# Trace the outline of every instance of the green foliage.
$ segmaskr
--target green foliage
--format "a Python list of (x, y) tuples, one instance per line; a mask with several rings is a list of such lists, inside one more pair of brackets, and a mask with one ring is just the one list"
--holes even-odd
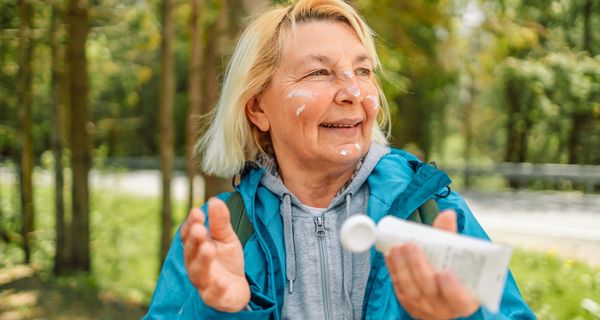
[[(93, 281), (101, 291), (112, 293), (132, 302), (148, 302), (154, 289), (156, 278), (158, 273), (159, 223), (160, 199), (132, 196), (125, 194), (112, 194), (105, 190), (93, 190), (91, 201), (91, 242)], [(50, 186), (37, 185), (35, 194), (36, 224), (35, 241), (33, 255), (33, 264), (41, 266), (48, 274), (52, 268), (52, 259), (55, 247), (54, 212), (53, 207), (48, 205), (52, 202), (53, 193)], [(0, 184), (0, 210), (9, 217), (18, 214), (18, 190), (16, 185)], [(7, 268), (22, 262), (22, 251), (17, 247), (18, 243), (6, 244), (0, 241), (0, 251), (2, 255), (0, 262), (0, 268)], [(176, 201), (174, 208), (176, 227), (183, 220), (185, 212), (182, 203)], [(12, 228), (18, 228), (14, 224)]]
[(539, 319), (600, 319), (600, 314), (596, 314), (584, 309), (585, 298), (600, 305), (600, 268), (593, 268), (577, 261), (561, 259), (551, 252), (545, 253), (536, 253), (527, 251), (515, 250), (511, 264), (511, 268), (523, 296)]
[(393, 143), (398, 146), (412, 145), (427, 157), (435, 148), (440, 149), (444, 139), (437, 139), (437, 135), (443, 135), (445, 131), (444, 117), (448, 98), (448, 88), (454, 85), (456, 80), (454, 66), (448, 62), (452, 50), (449, 46), (454, 27), (449, 14), (451, 3), (447, 1), (387, 1), (357, 1), (357, 6), (377, 35), (377, 48), (382, 62), (384, 91), (392, 109)]

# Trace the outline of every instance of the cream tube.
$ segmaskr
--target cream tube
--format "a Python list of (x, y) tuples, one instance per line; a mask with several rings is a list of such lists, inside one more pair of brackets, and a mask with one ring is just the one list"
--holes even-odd
[(378, 251), (385, 253), (394, 245), (410, 242), (415, 243), (421, 248), (434, 269), (451, 271), (459, 280), (489, 311), (494, 312), (498, 311), (506, 279), (512, 248), (482, 240), (462, 235), (439, 230), (425, 225), (404, 220), (391, 216), (387, 216), (381, 219), (376, 227), (372, 220), (364, 215), (356, 215), (349, 218), (343, 225), (340, 231), (340, 239), (345, 249), (354, 252), (366, 251), (374, 244)]

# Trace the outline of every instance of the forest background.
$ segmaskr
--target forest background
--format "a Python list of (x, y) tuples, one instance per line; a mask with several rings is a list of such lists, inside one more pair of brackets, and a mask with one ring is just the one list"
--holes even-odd
[[(223, 70), (236, 39), (251, 13), (272, 2), (265, 0), (0, 0), (0, 247), (2, 251), (0, 281), (0, 317), (34, 318), (44, 314), (83, 314), (113, 317), (111, 312), (136, 318), (149, 302), (158, 271), (176, 227), (184, 218), (189, 206), (230, 187), (231, 181), (201, 175), (192, 156), (194, 143), (201, 132), (200, 119), (215, 103)], [(443, 167), (454, 168), (510, 162), (600, 165), (600, 0), (444, 0), (410, 1), (388, 0), (351, 0), (374, 30), (383, 67), (382, 78), (392, 114), (391, 142)], [(98, 188), (89, 181), (90, 169), (99, 172), (129, 171), (148, 168), (161, 170), (162, 198), (124, 195), (116, 190)], [(536, 312), (565, 319), (575, 316), (593, 319), (594, 313), (581, 311), (579, 300), (570, 315), (562, 305), (548, 306), (552, 291), (564, 290), (558, 282), (525, 291)], [(556, 182), (534, 181), (526, 185), (503, 179), (469, 179), (454, 175), (455, 185), (497, 188), (526, 187), (536, 189), (585, 190), (585, 186), (569, 180)], [(565, 265), (556, 258), (523, 253), (520, 266), (526, 271), (532, 264), (557, 272)], [(172, 199), (171, 180), (179, 171), (189, 179), (185, 200)], [(591, 290), (600, 292), (600, 271), (582, 264), (575, 276), (592, 274)], [(48, 300), (24, 293), (36, 288), (48, 292)], [(73, 300), (81, 301), (80, 310), (60, 307), (77, 304)], [(12, 303), (15, 291), (25, 294)], [(557, 304), (568, 302), (556, 294)], [(44, 172), (52, 178), (43, 180)]]

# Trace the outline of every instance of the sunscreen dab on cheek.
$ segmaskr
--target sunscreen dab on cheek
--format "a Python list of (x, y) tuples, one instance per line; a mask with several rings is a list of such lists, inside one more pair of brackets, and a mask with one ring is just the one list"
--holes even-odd
[(287, 96), (287, 99), (291, 99), (297, 97), (313, 98), (315, 94), (315, 93), (310, 91), (301, 89), (297, 89), (297, 90), (290, 91)]
[(305, 109), (305, 105), (303, 104), (299, 106), (298, 106), (296, 110), (296, 115), (298, 118)]
[(379, 107), (379, 100), (377, 96), (373, 95), (369, 95), (365, 98), (373, 103), (373, 109), (377, 110)]

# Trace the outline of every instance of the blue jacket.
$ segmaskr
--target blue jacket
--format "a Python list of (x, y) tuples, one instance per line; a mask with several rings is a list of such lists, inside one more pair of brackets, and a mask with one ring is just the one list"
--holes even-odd
[[(249, 168), (243, 175), (237, 189), (244, 201), (248, 217), (256, 231), (248, 240), (244, 248), (245, 269), (251, 290), (250, 311), (231, 313), (220, 312), (204, 304), (196, 290), (189, 281), (183, 262), (183, 245), (178, 231), (163, 266), (148, 312), (144, 319), (280, 319), (285, 285), (285, 257), (282, 220), (279, 213), (280, 199), (260, 184), (264, 168)], [(489, 239), (463, 200), (457, 193), (441, 194), (449, 190), (450, 180), (446, 174), (420, 162), (413, 156), (403, 151), (392, 149), (391, 153), (381, 159), (367, 180), (370, 190), (367, 214), (376, 221), (389, 214), (404, 218), (433, 196), (441, 210), (453, 209), (457, 212), (458, 232), (479, 238)], [(371, 267), (363, 304), (363, 319), (412, 319), (396, 299), (392, 283), (382, 255), (371, 249)], [(483, 307), (466, 319), (536, 319), (522, 298), (513, 277), (509, 272), (501, 304), (500, 314), (492, 314)], [(224, 200), (231, 195), (227, 193), (218, 197)]]

